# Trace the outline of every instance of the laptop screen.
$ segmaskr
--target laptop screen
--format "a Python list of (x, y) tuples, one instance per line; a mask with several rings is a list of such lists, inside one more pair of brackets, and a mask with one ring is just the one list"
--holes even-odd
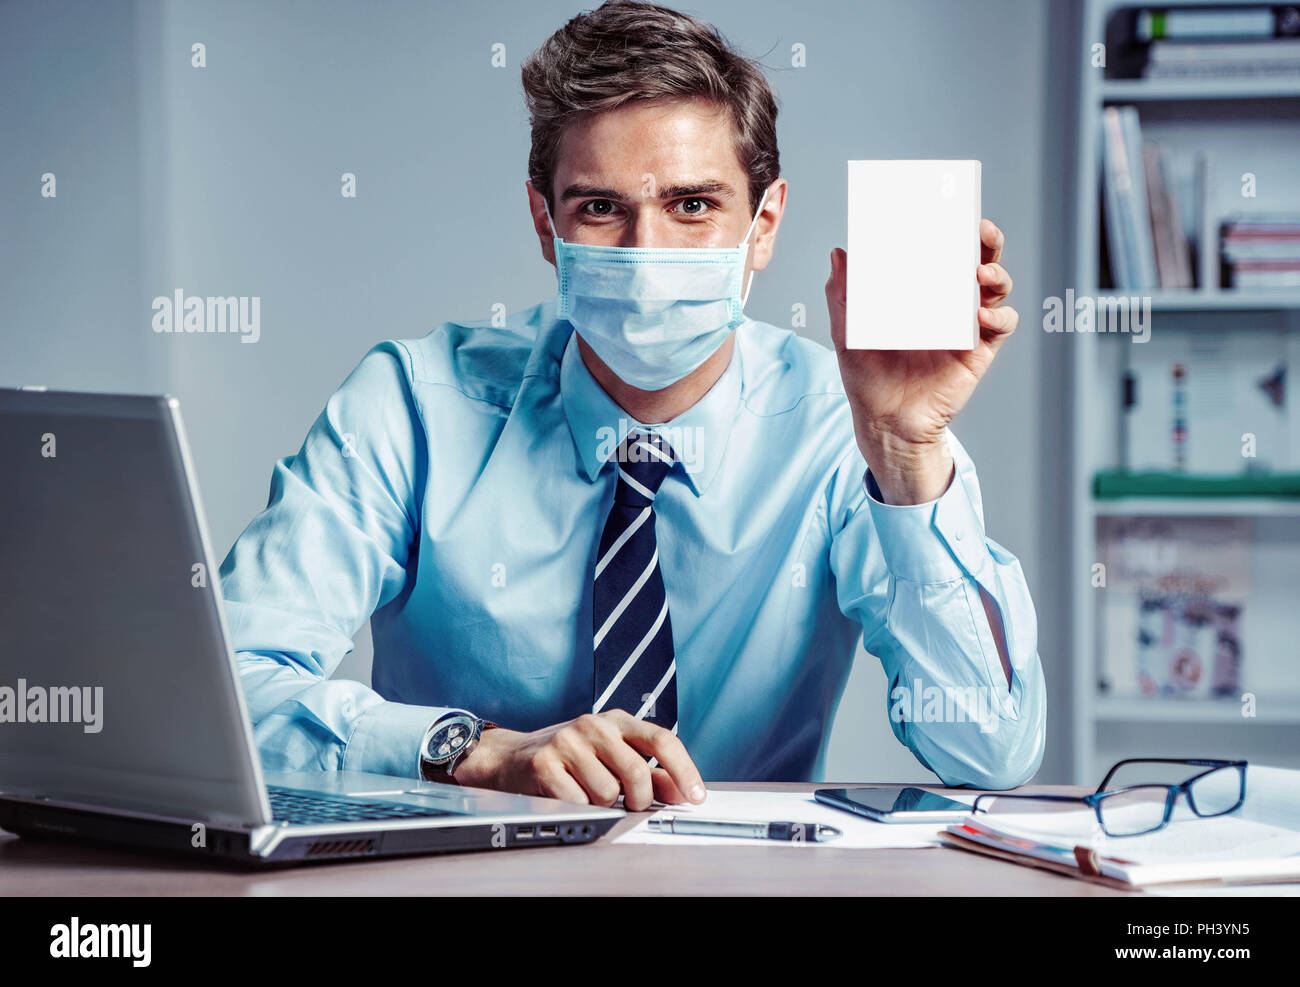
[(6, 390), (0, 393), (0, 712), (0, 791), (202, 820), (256, 824), (270, 818), (221, 616), (218, 582), (188, 475), (183, 433), (174, 399)]

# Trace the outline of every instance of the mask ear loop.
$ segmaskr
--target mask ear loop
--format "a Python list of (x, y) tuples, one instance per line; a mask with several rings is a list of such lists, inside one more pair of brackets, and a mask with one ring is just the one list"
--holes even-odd
[(553, 220), (549, 211), (549, 206), (545, 197), (543, 200), (544, 207), (552, 233), (553, 239), (559, 237), (555, 227)]
[[(740, 248), (745, 248), (759, 216), (769, 190), (771, 189), (766, 189), (763, 194), (750, 225), (740, 245)], [(754, 271), (751, 269), (748, 274), (744, 291), (742, 295), (741, 306), (742, 310), (746, 303), (753, 279)]]
[(764, 191), (750, 225), (746, 233), (739, 246), (745, 247), (753, 230), (758, 218), (761, 213), (762, 208), (769, 190)]

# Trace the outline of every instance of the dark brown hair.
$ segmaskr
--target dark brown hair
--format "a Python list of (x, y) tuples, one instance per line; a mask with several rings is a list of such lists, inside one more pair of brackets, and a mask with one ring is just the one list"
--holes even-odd
[(663, 6), (632, 0), (609, 0), (595, 10), (579, 14), (562, 27), (522, 64), (522, 81), (531, 124), (531, 147), (528, 164), (529, 177), (554, 211), (552, 183), (563, 126), (580, 116), (609, 110), (634, 100), (707, 99), (730, 112), (736, 156), (748, 176), (750, 211), (756, 209), (763, 191), (781, 174), (775, 127), (777, 104), (758, 63), (740, 54), (709, 24)]

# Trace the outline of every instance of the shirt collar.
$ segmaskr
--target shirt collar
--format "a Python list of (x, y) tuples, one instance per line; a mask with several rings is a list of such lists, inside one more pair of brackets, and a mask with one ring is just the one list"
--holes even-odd
[(570, 332), (561, 360), (560, 387), (562, 402), (583, 471), (589, 481), (594, 481), (628, 432), (638, 426), (661, 434), (671, 445), (685, 471), (691, 489), (697, 496), (703, 493), (718, 471), (740, 403), (742, 380), (741, 344), (738, 338), (734, 343), (731, 360), (723, 374), (710, 390), (691, 408), (668, 423), (649, 425), (637, 421), (613, 401), (587, 369), (578, 350), (576, 333)]

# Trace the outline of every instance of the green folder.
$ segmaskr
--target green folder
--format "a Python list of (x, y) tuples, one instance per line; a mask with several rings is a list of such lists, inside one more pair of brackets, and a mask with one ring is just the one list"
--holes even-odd
[(1251, 497), (1300, 498), (1300, 473), (1269, 473), (1226, 475), (1195, 475), (1161, 472), (1100, 471), (1094, 477), (1094, 496), (1099, 499), (1112, 499), (1128, 497)]

